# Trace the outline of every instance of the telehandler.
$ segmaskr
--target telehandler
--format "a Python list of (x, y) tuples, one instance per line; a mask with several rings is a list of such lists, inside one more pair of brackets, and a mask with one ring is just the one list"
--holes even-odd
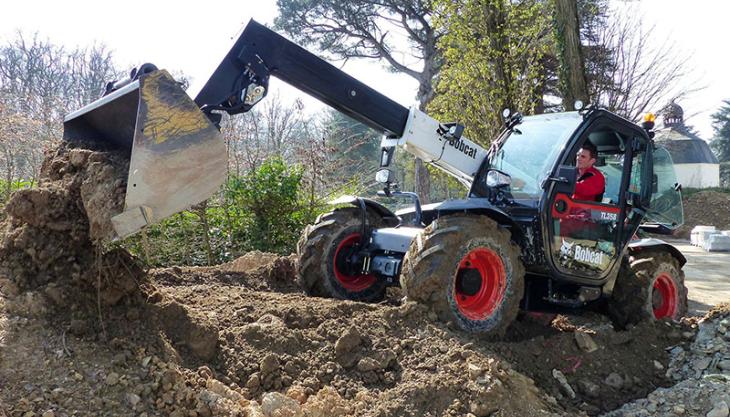
[[(521, 309), (580, 308), (601, 303), (620, 326), (642, 320), (677, 319), (687, 311), (687, 296), (682, 269), (686, 259), (674, 246), (654, 238), (636, 239), (638, 231), (668, 235), (683, 222), (680, 192), (669, 153), (652, 141), (652, 117), (640, 126), (605, 110), (590, 108), (574, 112), (526, 116), (505, 109), (503, 131), (486, 149), (463, 136), (463, 125), (439, 122), (416, 108), (405, 108), (262, 25), (251, 21), (193, 101), (167, 72), (147, 63), (132, 71), (128, 79), (107, 84), (103, 97), (64, 118), (65, 141), (95, 141), (128, 150), (130, 165), (124, 211), (112, 218), (117, 236), (124, 237), (202, 201), (218, 190), (226, 176), (226, 151), (218, 130), (223, 111), (231, 115), (248, 111), (266, 96), (270, 75), (279, 78), (383, 134), (377, 177), (384, 197), (413, 198), (412, 208), (394, 212), (372, 199), (347, 195), (332, 202), (337, 207), (306, 228), (297, 246), (299, 282), (307, 294), (370, 302), (382, 299), (388, 286), (401, 286), (407, 298), (426, 304), (443, 319), (452, 321), (465, 331), (501, 336)], [(421, 206), (415, 193), (400, 191), (389, 168), (397, 146), (457, 178), (468, 190), (466, 198)], [(598, 149), (597, 167), (605, 177), (606, 189), (598, 202), (574, 199), (576, 153), (588, 140)]]

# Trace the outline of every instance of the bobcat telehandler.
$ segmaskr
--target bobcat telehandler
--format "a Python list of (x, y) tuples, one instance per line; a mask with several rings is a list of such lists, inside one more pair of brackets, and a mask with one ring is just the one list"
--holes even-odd
[[(682, 223), (681, 201), (670, 155), (652, 141), (652, 118), (639, 126), (605, 110), (595, 109), (524, 117), (506, 109), (504, 130), (487, 149), (462, 136), (464, 126), (440, 122), (415, 108), (407, 109), (258, 23), (251, 21), (196, 98), (192, 101), (169, 74), (148, 63), (131, 72), (129, 79), (109, 83), (102, 98), (65, 117), (64, 138), (68, 141), (100, 141), (129, 151), (130, 165), (124, 211), (111, 219), (120, 238), (207, 199), (218, 189), (226, 177), (226, 153), (218, 128), (223, 111), (231, 115), (248, 111), (267, 95), (269, 76), (275, 76), (384, 134), (377, 177), (385, 197), (413, 198), (413, 208), (394, 212), (372, 199), (347, 195), (332, 202), (337, 207), (306, 228), (298, 244), (298, 281), (308, 294), (360, 301), (380, 301), (388, 286), (400, 285), (408, 298), (428, 305), (440, 316), (467, 331), (500, 336), (515, 318), (519, 309), (578, 308), (601, 302), (620, 326), (641, 320), (676, 319), (687, 311), (687, 295), (682, 268), (686, 260), (676, 248), (656, 238), (636, 239), (638, 230), (667, 235)], [(415, 193), (401, 192), (388, 169), (397, 146), (456, 177), (469, 190), (466, 198), (421, 206)], [(606, 189), (600, 201), (579, 201), (572, 197), (576, 180), (575, 153), (587, 140), (598, 148), (597, 167), (606, 178)]]

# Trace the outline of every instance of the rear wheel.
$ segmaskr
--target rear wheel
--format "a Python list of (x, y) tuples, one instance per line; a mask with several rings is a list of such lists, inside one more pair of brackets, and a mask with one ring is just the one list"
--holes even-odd
[[(321, 215), (314, 224), (306, 227), (297, 245), (298, 262), (297, 267), (299, 285), (310, 295), (360, 301), (378, 301), (384, 297), (385, 283), (372, 274), (361, 274), (347, 264), (350, 257), (357, 249), (361, 239), (362, 225), (362, 213), (360, 209), (346, 207)], [(380, 217), (368, 212), (368, 227), (383, 227), (384, 223)]]
[(664, 319), (677, 320), (687, 313), (687, 290), (684, 284), (684, 274), (677, 261), (670, 253), (653, 251), (646, 251), (631, 256), (624, 260), (611, 297), (608, 305), (610, 314), (615, 323), (621, 327), (643, 321), (652, 321)]
[(455, 322), (462, 330), (489, 335), (501, 336), (517, 315), (524, 290), (524, 268), (519, 258), (519, 249), (511, 240), (510, 233), (485, 216), (459, 214), (439, 218), (426, 228), (412, 243), (405, 257), (401, 275), (401, 285), (408, 298), (431, 306), (441, 319)]

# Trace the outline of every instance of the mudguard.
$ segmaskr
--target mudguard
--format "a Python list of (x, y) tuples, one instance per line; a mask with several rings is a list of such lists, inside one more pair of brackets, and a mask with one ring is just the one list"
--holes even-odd
[(329, 205), (352, 205), (360, 208), (359, 199), (363, 201), (366, 207), (382, 217), (388, 226), (396, 226), (399, 222), (398, 216), (385, 206), (374, 200), (367, 198), (350, 195), (344, 195), (328, 202)]
[(685, 265), (687, 261), (683, 254), (674, 246), (662, 240), (654, 238), (643, 238), (645, 239), (634, 240), (628, 243), (628, 250), (629, 254), (645, 249), (649, 249), (653, 248), (665, 250), (668, 252), (679, 261), (681, 267)]

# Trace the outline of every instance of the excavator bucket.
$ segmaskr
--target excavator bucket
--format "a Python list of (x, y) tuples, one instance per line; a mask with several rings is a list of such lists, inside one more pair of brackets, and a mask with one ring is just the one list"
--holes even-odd
[(81, 109), (66, 116), (64, 123), (64, 141), (90, 142), (127, 151), (130, 160), (124, 211), (111, 218), (117, 237), (121, 238), (131, 235), (147, 225), (152, 224), (205, 200), (217, 191), (226, 178), (227, 160), (225, 145), (218, 130), (172, 77), (165, 70), (155, 70), (144, 74)]

